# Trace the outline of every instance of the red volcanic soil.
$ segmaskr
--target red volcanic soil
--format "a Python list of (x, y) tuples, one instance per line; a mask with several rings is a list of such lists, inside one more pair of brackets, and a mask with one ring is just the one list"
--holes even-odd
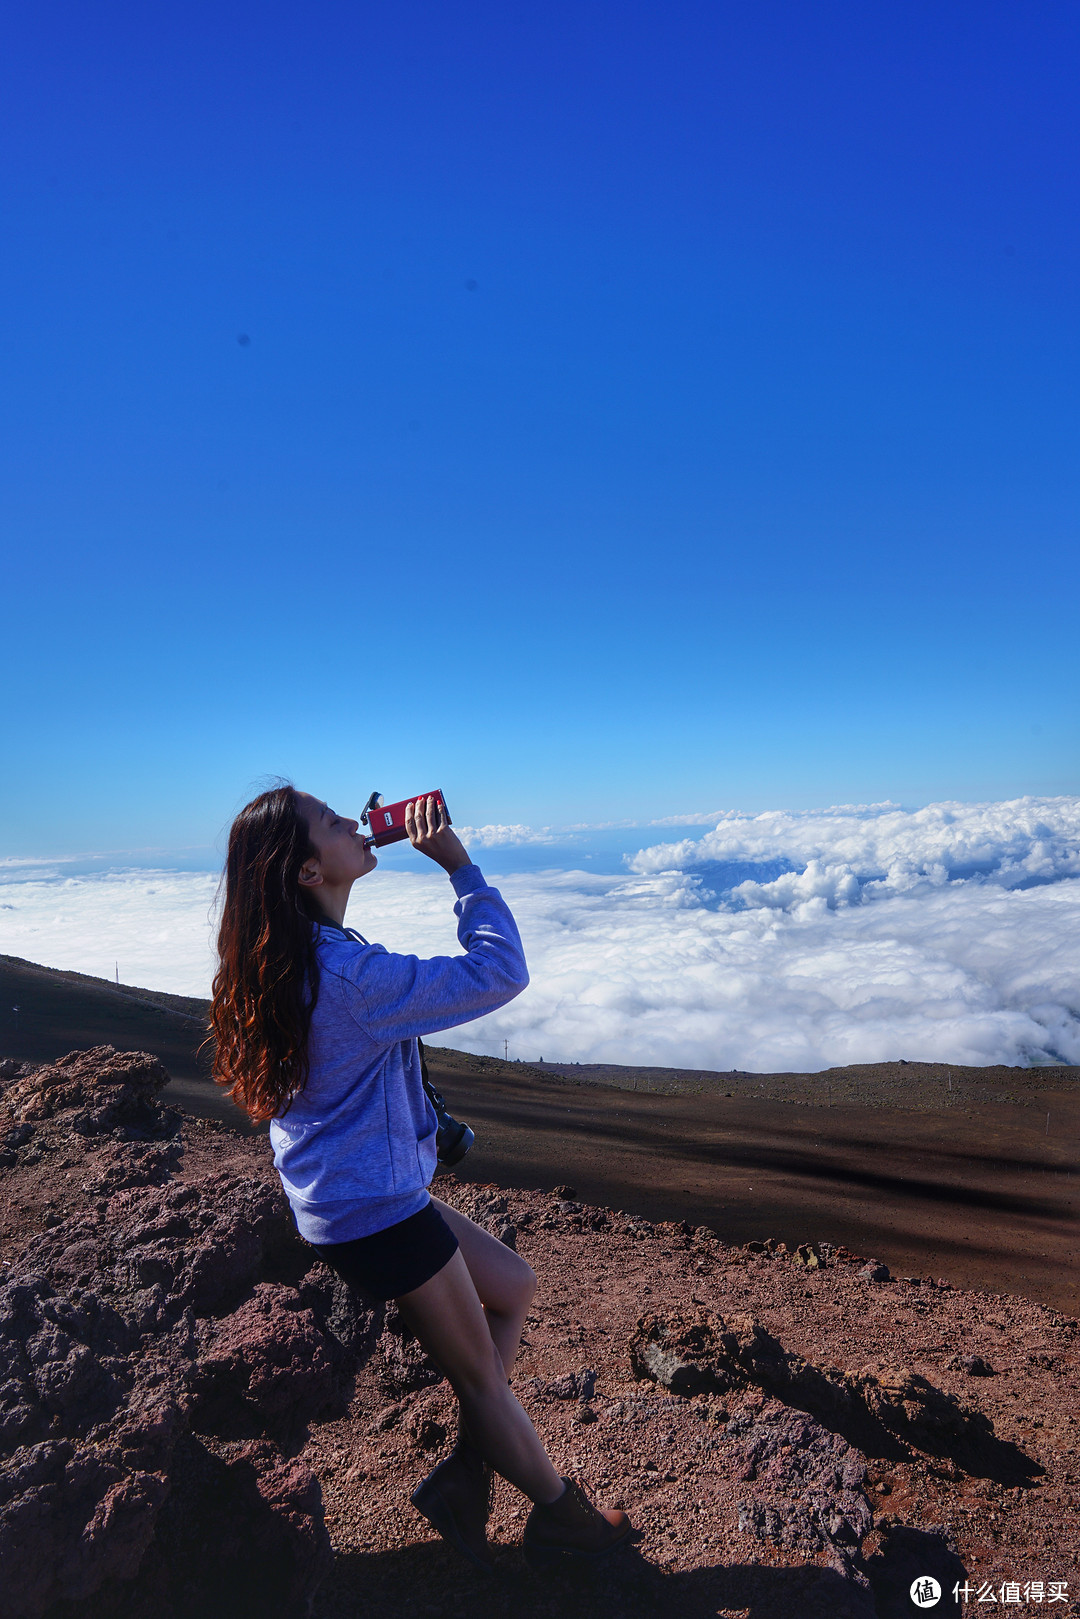
[(649, 1217), (708, 1224), (730, 1243), (773, 1237), (793, 1245), (809, 1239), (830, 1241), (883, 1259), (894, 1271), (946, 1277), (953, 1285), (1019, 1294), (1080, 1316), (1080, 1270), (1076, 1263), (1080, 1198), (1080, 1071), (1069, 1068), (946, 1068), (912, 1063), (868, 1065), (812, 1075), (701, 1075), (616, 1069), (620, 1084), (647, 1083), (656, 1088), (634, 1090), (449, 1051), (430, 1052), (429, 1066), (453, 1113), (473, 1125), (478, 1142), (462, 1172), (510, 1186), (550, 1185), (570, 1179), (588, 1201), (634, 1210)]
[[(540, 1280), (513, 1383), (561, 1471), (577, 1473), (597, 1500), (629, 1510), (640, 1537), (591, 1580), (542, 1579), (526, 1571), (519, 1548), (527, 1505), (500, 1480), (491, 1526), (499, 1576), (483, 1584), (437, 1538), (407, 1500), (453, 1435), (453, 1404), (444, 1383), (378, 1314), (350, 1335), (328, 1273), (289, 1228), (263, 1132), (246, 1129), (194, 1059), (199, 1006), (2, 961), (32, 1051), (1, 1071), (0, 1288), (15, 1300), (20, 1377), (58, 1404), (49, 1437), (4, 1459), (3, 1474), (29, 1480), (27, 1513), (45, 1513), (48, 1483), (32, 1483), (43, 1447), (75, 1468), (104, 1467), (105, 1443), (81, 1422), (78, 1389), (109, 1387), (113, 1481), (82, 1537), (64, 1519), (38, 1562), (82, 1569), (84, 1597), (6, 1610), (19, 1619), (195, 1619), (174, 1591), (169, 1556), (222, 1530), (197, 1482), (217, 1467), (265, 1560), (280, 1554), (282, 1590), (312, 1619), (438, 1615), (652, 1616), (671, 1604), (711, 1619), (883, 1619), (916, 1611), (906, 1593), (915, 1576), (934, 1575), (947, 1593), (935, 1612), (960, 1612), (981, 1600), (1080, 1615), (1080, 1330), (1074, 1206), (1080, 1090), (1075, 1069), (951, 1069), (900, 1062), (809, 1076), (535, 1068), (429, 1049), (431, 1075), (478, 1142), (456, 1176), (439, 1176), (438, 1193), (518, 1248)], [(116, 1009), (115, 1045), (172, 1051), (179, 1072), (154, 1101), (164, 1123), (139, 1122), (163, 1075), (96, 1054), (34, 1077), (73, 1023), (99, 1039)], [(112, 1311), (146, 1326), (142, 1348), (92, 1338)], [(141, 1416), (159, 1363), (175, 1431)], [(199, 1304), (200, 1270), (218, 1253), (240, 1268), (212, 1279), (216, 1302)], [(75, 1314), (40, 1293), (79, 1271)], [(282, 1428), (290, 1377), (302, 1396), (303, 1431)], [(37, 1104), (34, 1089), (72, 1074), (62, 1104)], [(123, 1544), (115, 1500), (143, 1514)], [(99, 1588), (83, 1565), (96, 1554), (113, 1573)], [(266, 1252), (249, 1240), (253, 1220), (270, 1233)], [(77, 1393), (57, 1396), (61, 1363)], [(15, 1416), (35, 1422), (32, 1389)], [(12, 1510), (0, 1487), (0, 1538)], [(106, 1382), (86, 1383), (96, 1354)], [(168, 1101), (188, 1114), (170, 1125)]]
[(350, 1318), (330, 1274), (290, 1229), (264, 1141), (158, 1106), (159, 1065), (99, 1048), (41, 1071), (7, 1068), (1, 1120), (7, 1194), (22, 1227), (6, 1230), (0, 1254), (0, 1348), (16, 1350), (0, 1413), (15, 1431), (0, 1490), (0, 1564), (15, 1569), (0, 1610), (19, 1619), (208, 1619), (259, 1611), (290, 1619), (402, 1619), (413, 1614), (647, 1619), (674, 1604), (689, 1619), (886, 1619), (911, 1612), (910, 1583), (929, 1574), (947, 1594), (937, 1611), (961, 1612), (950, 1591), (1022, 1593), (1062, 1614), (1080, 1614), (1080, 1322), (1032, 1300), (891, 1273), (871, 1257), (826, 1243), (730, 1245), (711, 1230), (591, 1205), (574, 1185), (528, 1190), (439, 1176), (438, 1193), (527, 1257), (540, 1282), (512, 1382), (561, 1472), (578, 1476), (597, 1500), (629, 1511), (636, 1539), (588, 1576), (533, 1575), (520, 1555), (527, 1502), (499, 1480), (490, 1528), (496, 1576), (473, 1575), (413, 1511), (407, 1497), (451, 1442), (455, 1405), (437, 1371), (360, 1300)]

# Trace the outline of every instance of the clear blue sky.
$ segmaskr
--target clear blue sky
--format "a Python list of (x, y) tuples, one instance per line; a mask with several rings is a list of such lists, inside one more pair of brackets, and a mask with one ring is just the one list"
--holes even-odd
[(589, 3), (506, 4), (38, 3), (8, 9), (0, 74), (3, 234), (0, 280), (3, 736), (0, 854), (196, 844), (211, 840), (262, 773), (286, 771), (344, 811), (379, 786), (391, 797), (439, 783), (461, 820), (563, 824), (704, 809), (1077, 792), (1077, 533), (1080, 9), (1061, 3)]

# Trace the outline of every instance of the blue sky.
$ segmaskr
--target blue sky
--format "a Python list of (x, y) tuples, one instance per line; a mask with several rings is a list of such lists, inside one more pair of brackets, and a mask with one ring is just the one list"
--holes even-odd
[(438, 783), (461, 821), (544, 825), (657, 817), (698, 810), (1077, 793), (1077, 358), (1079, 12), (1070, 4), (496, 4), (83, 6), (42, 2), (8, 14), (0, 82), (4, 251), (0, 260), (0, 515), (4, 528), (0, 854), (210, 844), (260, 776), (284, 771), (347, 811), (378, 786), (392, 798)]

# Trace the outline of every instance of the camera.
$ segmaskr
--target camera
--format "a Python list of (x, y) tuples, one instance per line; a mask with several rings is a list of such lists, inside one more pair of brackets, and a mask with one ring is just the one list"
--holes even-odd
[(436, 1145), (438, 1162), (449, 1168), (461, 1161), (471, 1149), (475, 1140), (474, 1131), (467, 1125), (454, 1119), (447, 1110), (442, 1096), (431, 1083), (428, 1073), (423, 1042), (417, 1038), (417, 1044), (424, 1090), (436, 1113), (437, 1121)]
[(441, 1095), (432, 1089), (428, 1093), (436, 1112), (439, 1121), (436, 1137), (437, 1161), (448, 1168), (461, 1161), (472, 1148), (475, 1138), (474, 1133), (468, 1125), (453, 1118), (446, 1109)]
[(408, 805), (422, 798), (433, 797), (442, 807), (447, 825), (453, 824), (442, 792), (437, 789), (431, 792), (419, 794), (390, 805), (384, 805), (378, 792), (371, 794), (360, 815), (361, 823), (370, 828), (370, 835), (364, 839), (365, 847), (382, 847), (408, 838), (405, 822), (405, 812)]

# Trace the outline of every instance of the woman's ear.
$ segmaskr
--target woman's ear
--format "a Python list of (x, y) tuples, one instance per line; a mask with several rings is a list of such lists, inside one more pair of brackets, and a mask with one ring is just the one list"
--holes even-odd
[(316, 861), (307, 861), (301, 868), (299, 875), (299, 882), (306, 887), (314, 887), (322, 885), (323, 879), (320, 867)]

